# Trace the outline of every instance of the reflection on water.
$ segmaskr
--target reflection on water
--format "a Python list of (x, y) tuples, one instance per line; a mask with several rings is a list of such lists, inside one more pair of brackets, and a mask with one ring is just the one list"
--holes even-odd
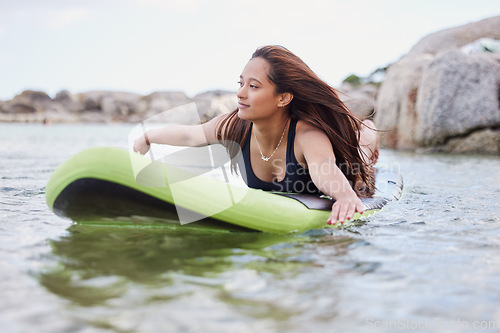
[[(277, 272), (301, 266), (307, 266), (312, 259), (294, 257), (291, 250), (311, 239), (304, 235), (280, 235), (252, 232), (214, 232), (192, 229), (183, 229), (124, 227), (95, 227), (75, 224), (68, 229), (69, 235), (49, 242), (59, 263), (56, 267), (40, 275), (41, 283), (54, 293), (83, 305), (95, 305), (124, 293), (128, 282), (157, 286), (162, 285), (167, 286), (172, 284), (172, 274), (177, 273), (192, 277), (214, 277), (221, 273), (240, 267)], [(338, 243), (344, 245), (350, 244), (353, 240), (348, 237), (341, 237)], [(267, 265), (258, 265), (263, 261)]]
[[(325, 269), (318, 259), (322, 254), (317, 252), (318, 247), (334, 256), (344, 256), (350, 246), (359, 240), (343, 235), (328, 235), (335, 231), (317, 230), (301, 235), (280, 235), (252, 232), (239, 232), (229, 233), (194, 230), (161, 228), (115, 227), (71, 225), (66, 236), (49, 241), (57, 264), (39, 274), (40, 283), (52, 293), (79, 307), (79, 319), (95, 327), (102, 326), (119, 330), (123, 323), (107, 317), (110, 312), (114, 314), (132, 311), (131, 303), (140, 304), (141, 312), (151, 308), (167, 310), (175, 306), (181, 311), (187, 311), (185, 301), (191, 303), (193, 298), (212, 299), (212, 306), (203, 305), (201, 312), (190, 306), (191, 319), (207, 311), (216, 317), (228, 312), (219, 309), (230, 306), (233, 318), (272, 318), (275, 323), (287, 320), (303, 311), (299, 306), (306, 307), (312, 306), (310, 294), (306, 293), (311, 287), (304, 282), (301, 286), (291, 286), (287, 280), (314, 269)], [(338, 273), (344, 270), (372, 270), (359, 263), (338, 266)], [(164, 327), (174, 319), (168, 316), (163, 320), (155, 319), (157, 327)], [(289, 297), (289, 306), (282, 305), (283, 297)], [(276, 288), (269, 287), (277, 282)]]
[(163, 281), (161, 274), (166, 272), (181, 270), (186, 274), (200, 276), (206, 273), (217, 273), (226, 270), (231, 264), (228, 258), (237, 254), (234, 249), (252, 250), (265, 258), (267, 252), (263, 250), (266, 246), (285, 241), (291, 237), (251, 232), (245, 233), (222, 233), (180, 229), (123, 227), (107, 227), (103, 226), (95, 227), (74, 225), (68, 229), (69, 235), (58, 240), (51, 241), (53, 252), (60, 258), (60, 262), (65, 270), (76, 272), (85, 272), (85, 278), (91, 278), (104, 275), (116, 275), (132, 281), (143, 283), (152, 283)]

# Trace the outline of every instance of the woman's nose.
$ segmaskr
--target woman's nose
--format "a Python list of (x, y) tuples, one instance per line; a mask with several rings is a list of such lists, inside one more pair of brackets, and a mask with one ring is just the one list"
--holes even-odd
[(243, 85), (239, 87), (237, 91), (237, 97), (238, 99), (242, 99), (246, 98), (246, 89), (244, 85)]

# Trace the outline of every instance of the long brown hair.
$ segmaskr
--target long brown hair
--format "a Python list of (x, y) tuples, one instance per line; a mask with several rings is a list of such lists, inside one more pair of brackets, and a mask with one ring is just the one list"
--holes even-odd
[[(361, 123), (349, 110), (339, 98), (336, 90), (323, 81), (297, 56), (282, 46), (264, 46), (257, 49), (253, 54), (251, 59), (260, 57), (269, 63), (268, 79), (275, 85), (277, 94), (289, 92), (294, 96), (289, 106), (289, 111), (291, 118), (302, 120), (324, 131), (332, 144), (337, 164), (348, 180), (355, 191), (359, 193), (359, 189), (355, 186), (356, 182), (361, 180), (367, 188), (362, 192), (372, 192), (374, 185), (372, 168), (366, 164), (361, 156), (359, 142)], [(250, 121), (239, 118), (236, 109), (221, 121), (216, 128), (218, 140), (229, 140), (236, 143), (226, 147), (232, 159), (244, 144), (250, 128)]]

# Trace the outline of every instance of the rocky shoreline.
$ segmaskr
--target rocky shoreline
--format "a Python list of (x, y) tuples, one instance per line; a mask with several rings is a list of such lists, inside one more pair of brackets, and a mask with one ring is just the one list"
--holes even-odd
[[(424, 37), (402, 58), (388, 67), (381, 84), (362, 83), (357, 86), (346, 82), (339, 88), (341, 100), (360, 118), (372, 118), (381, 131), (381, 143), (384, 148), (459, 153), (482, 153), (500, 155), (500, 15), (457, 27), (439, 31)], [(53, 98), (40, 91), (26, 91), (7, 101), (0, 101), (0, 122), (36, 122), (71, 123), (88, 122), (99, 123), (122, 122), (138, 123), (165, 111), (183, 105), (194, 103), (199, 116), (194, 119), (183, 119), (182, 112), (170, 114), (168, 121), (190, 123), (205, 122), (220, 114), (230, 112), (236, 108), (236, 92), (218, 91), (207, 91), (191, 98), (182, 92), (155, 92), (145, 96), (128, 92), (96, 91), (73, 94), (67, 91), (61, 91)]]
[[(205, 122), (217, 116), (234, 110), (237, 106), (236, 92), (216, 90), (202, 93), (190, 98), (185, 93), (166, 91), (153, 93), (145, 96), (132, 93), (108, 91), (95, 91), (73, 94), (67, 91), (61, 91), (53, 99), (42, 91), (25, 91), (8, 101), (0, 102), (0, 122), (39, 123), (43, 122), (60, 123), (78, 123), (82, 122), (95, 123), (128, 122), (134, 123), (146, 120), (154, 120), (159, 113), (184, 105), (195, 103), (199, 118), (190, 120), (183, 119), (182, 115), (178, 115), (178, 119), (168, 119), (173, 122), (180, 121), (186, 123), (194, 123)], [(340, 96), (352, 111), (357, 115), (364, 118), (373, 114), (378, 86), (368, 84), (354, 88), (348, 84), (343, 84)]]
[(191, 103), (196, 103), (201, 121), (206, 121), (219, 114), (228, 112), (236, 107), (235, 92), (219, 91), (212, 91), (196, 95), (193, 99), (189, 97), (184, 93), (168, 91), (153, 93), (145, 96), (133, 93), (110, 91), (95, 91), (73, 94), (67, 91), (61, 91), (53, 99), (42, 91), (25, 91), (8, 101), (0, 102), (0, 122), (26, 122), (81, 123), (140, 122), (166, 110)]
[(500, 16), (499, 16), (436, 32), (423, 38), (403, 57), (388, 68), (385, 79), (379, 90), (374, 121), (378, 128), (384, 131), (382, 137), (382, 143), (386, 148), (457, 153), (480, 153), (500, 155)]

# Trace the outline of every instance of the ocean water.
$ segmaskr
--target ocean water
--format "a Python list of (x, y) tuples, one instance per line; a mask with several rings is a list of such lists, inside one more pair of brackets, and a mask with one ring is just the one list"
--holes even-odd
[(261, 233), (245, 233), (223, 234), (179, 229), (175, 230), (145, 228), (81, 226), (55, 216), (45, 205), (45, 186), (53, 170), (67, 158), (87, 147), (104, 146), (127, 147), (130, 125), (42, 125), (0, 124), (0, 329), (2, 333), (33, 332), (379, 332), (410, 331), (435, 332), (499, 332), (500, 325), (500, 157), (429, 155), (382, 150), (379, 164), (400, 168), (406, 185), (400, 201), (391, 203), (360, 226), (343, 229), (312, 230), (302, 234), (276, 235)]

